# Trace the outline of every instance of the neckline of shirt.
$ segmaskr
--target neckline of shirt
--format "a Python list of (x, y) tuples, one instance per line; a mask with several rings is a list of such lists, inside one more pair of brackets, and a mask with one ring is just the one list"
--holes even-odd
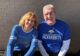
[(32, 32), (33, 28), (28, 32), (25, 32), (23, 29), (23, 27), (21, 27), (23, 32), (28, 33)]

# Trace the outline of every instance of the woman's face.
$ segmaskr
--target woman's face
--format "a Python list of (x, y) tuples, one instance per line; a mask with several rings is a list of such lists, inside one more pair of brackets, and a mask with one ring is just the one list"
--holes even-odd
[(25, 26), (31, 28), (34, 26), (35, 22), (35, 20), (30, 19), (26, 19), (25, 22)]

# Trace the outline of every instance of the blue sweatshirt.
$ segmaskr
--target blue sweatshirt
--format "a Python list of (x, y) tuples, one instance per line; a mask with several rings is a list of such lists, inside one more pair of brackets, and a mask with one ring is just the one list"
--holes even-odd
[[(13, 52), (16, 51), (25, 51), (26, 53), (25, 56), (32, 56), (32, 55), (34, 52), (36, 48), (37, 42), (37, 33), (36, 29), (33, 29), (29, 32), (25, 32), (21, 26), (19, 25), (15, 25), (12, 30), (9, 40), (7, 47), (7, 56), (13, 56)], [(28, 52), (26, 52), (26, 51), (27, 51)]]
[(58, 20), (56, 20), (56, 23), (54, 25), (50, 26), (45, 22), (47, 21), (43, 21), (40, 25), (39, 23), (38, 30), (38, 39), (41, 40), (43, 45), (47, 52), (54, 53), (58, 53), (61, 49), (63, 41), (63, 40), (67, 40), (71, 38), (70, 30), (68, 24), (62, 21)]

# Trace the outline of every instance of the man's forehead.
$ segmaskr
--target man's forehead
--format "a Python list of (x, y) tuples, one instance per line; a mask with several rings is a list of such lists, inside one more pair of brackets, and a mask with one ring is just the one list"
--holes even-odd
[(45, 10), (44, 8), (43, 13), (49, 13), (54, 11), (54, 9), (50, 8), (46, 9)]

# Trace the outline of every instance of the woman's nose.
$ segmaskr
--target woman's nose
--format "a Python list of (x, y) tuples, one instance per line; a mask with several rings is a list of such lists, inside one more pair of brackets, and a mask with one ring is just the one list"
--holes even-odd
[(33, 22), (31, 21), (30, 19), (29, 23)]

